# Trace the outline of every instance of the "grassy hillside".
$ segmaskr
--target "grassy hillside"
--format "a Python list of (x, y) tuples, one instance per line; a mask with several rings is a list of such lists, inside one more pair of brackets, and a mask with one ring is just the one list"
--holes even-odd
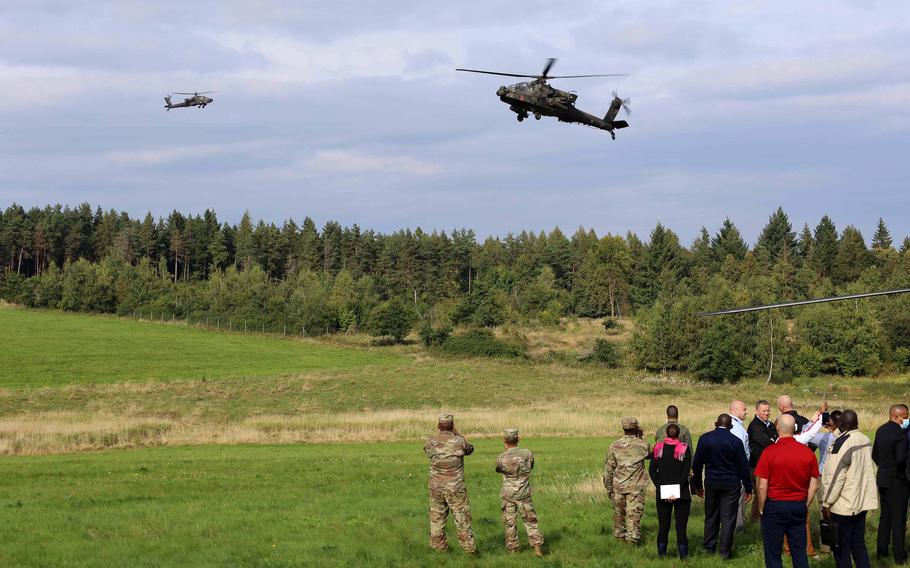
[[(679, 405), (684, 423), (696, 432), (706, 430), (735, 397), (751, 402), (788, 392), (806, 414), (825, 396), (835, 408), (855, 407), (865, 425), (880, 422), (895, 393), (905, 392), (906, 376), (848, 379), (825, 377), (766, 387), (763, 380), (748, 380), (734, 386), (699, 383), (686, 377), (566, 363), (571, 357), (556, 357), (545, 362), (438, 357), (419, 346), (371, 347), (365, 337), (347, 336), (317, 341), (225, 333), (107, 317), (0, 308), (0, 325), (5, 349), (0, 350), (0, 402), (0, 454), (49, 454), (115, 447), (199, 444), (389, 441), (420, 439), (431, 427), (439, 409), (455, 410), (465, 432), (475, 437), (496, 437), (506, 425), (517, 425), (534, 437), (615, 436), (620, 416), (635, 414), (649, 432), (663, 422), (666, 404)], [(592, 336), (594, 328), (571, 325), (562, 337), (557, 329), (529, 332), (535, 344), (574, 350), (580, 335)]]
[(63, 312), (0, 308), (0, 335), (3, 339), (3, 347), (0, 351), (0, 388), (49, 386), (56, 387), (67, 384), (237, 377), (261, 377), (308, 372), (357, 368), (394, 361), (395, 357), (380, 351), (341, 349), (313, 342), (262, 336), (213, 332), (173, 325), (134, 321), (111, 317), (70, 314)]
[[(313, 566), (524, 566), (528, 565), (629, 567), (677, 565), (677, 561), (658, 562), (653, 544), (657, 528), (652, 496), (647, 500), (643, 545), (635, 550), (613, 541), (612, 512), (599, 480), (607, 440), (586, 438), (573, 440), (529, 439), (526, 444), (537, 454), (535, 501), (549, 556), (537, 563), (520, 528), (524, 551), (515, 557), (505, 552), (499, 510), (499, 476), (494, 473), (494, 457), (501, 449), (497, 442), (480, 440), (476, 454), (466, 459), (467, 479), (479, 556), (467, 560), (458, 547), (454, 531), (450, 529), (450, 552), (442, 555), (429, 550), (426, 494), (427, 462), (418, 443), (270, 446), (213, 446), (136, 450), (59, 456), (0, 459), (0, 566), (217, 566), (294, 567)], [(736, 539), (739, 565), (761, 565), (760, 531), (756, 525)], [(697, 499), (688, 532), (696, 566), (727, 565), (698, 553), (703, 527), (703, 505)], [(834, 566), (830, 559), (813, 566)]]

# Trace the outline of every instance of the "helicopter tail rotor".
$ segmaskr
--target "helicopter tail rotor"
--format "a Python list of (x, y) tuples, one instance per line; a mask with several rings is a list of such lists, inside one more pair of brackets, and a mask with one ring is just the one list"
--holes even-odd
[(612, 93), (615, 102), (618, 100), (620, 105), (625, 112), (628, 117), (631, 113), (631, 109), (630, 107), (631, 103), (631, 99), (627, 97), (627, 98), (623, 99), (618, 95), (616, 89)]

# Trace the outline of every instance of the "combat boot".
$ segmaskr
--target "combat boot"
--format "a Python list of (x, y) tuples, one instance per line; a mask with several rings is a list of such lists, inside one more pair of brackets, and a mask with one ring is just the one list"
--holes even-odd
[(658, 542), (657, 545), (658, 557), (662, 559), (666, 556), (668, 547), (668, 543), (666, 542)]
[(537, 544), (539, 545), (534, 545), (534, 548), (535, 556), (541, 558), (545, 555), (544, 554), (541, 545)]

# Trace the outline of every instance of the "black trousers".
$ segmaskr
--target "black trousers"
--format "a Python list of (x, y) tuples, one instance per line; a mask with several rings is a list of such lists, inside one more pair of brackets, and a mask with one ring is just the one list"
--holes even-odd
[(790, 549), (792, 564), (793, 568), (809, 568), (807, 549), (806, 520), (807, 516), (807, 505), (805, 501), (781, 501), (767, 500), (764, 507), (761, 522), (765, 564), (767, 568), (782, 568), (783, 539), (786, 534)]
[(905, 536), (908, 508), (908, 488), (906, 483), (895, 481), (890, 488), (879, 488), (880, 506), (880, 517), (877, 536), (877, 553), (882, 556), (887, 556), (889, 552), (889, 545), (893, 540), (893, 560), (897, 563), (902, 563), (906, 561), (907, 557), (905, 546)]
[(724, 486), (718, 487), (706, 484), (705, 489), (705, 525), (703, 546), (705, 550), (712, 553), (717, 551), (719, 539), (719, 552), (721, 557), (728, 558), (732, 555), (733, 538), (735, 529), (741, 488), (739, 485), (728, 487)]
[(691, 500), (686, 500), (678, 499), (671, 503), (658, 498), (657, 503), (658, 528), (657, 543), (668, 543), (671, 523), (671, 516), (675, 510), (676, 538), (677, 546), (688, 546), (687, 533), (687, 527), (691, 504)]
[(832, 514), (832, 518), (837, 525), (838, 533), (838, 545), (834, 550), (834, 557), (837, 568), (852, 568), (854, 562), (857, 568), (870, 568), (870, 559), (864, 538), (866, 523), (866, 511), (853, 516), (844, 516)]

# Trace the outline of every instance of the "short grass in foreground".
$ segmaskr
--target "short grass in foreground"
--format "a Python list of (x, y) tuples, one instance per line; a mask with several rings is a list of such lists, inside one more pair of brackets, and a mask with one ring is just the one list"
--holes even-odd
[[(653, 496), (648, 497), (642, 545), (633, 549), (612, 538), (612, 512), (599, 479), (607, 439), (529, 439), (525, 444), (536, 452), (535, 499), (548, 555), (542, 562), (534, 559), (522, 529), (523, 552), (513, 557), (504, 550), (498, 495), (500, 478), (493, 470), (500, 443), (480, 440), (476, 454), (467, 458), (467, 478), (479, 556), (468, 560), (460, 550), (450, 521), (450, 553), (440, 555), (429, 550), (426, 489), (427, 463), (419, 443), (268, 446), (211, 446), (112, 451), (60, 456), (3, 458), (0, 467), (0, 566), (235, 566), (276, 567), (392, 565), (401, 566), (586, 566), (626, 567), (679, 565), (677, 561), (657, 562), (654, 542), (656, 529)], [(699, 551), (703, 528), (703, 505), (696, 499), (689, 529), (693, 566), (728, 566)], [(762, 561), (759, 527), (754, 525), (736, 539), (738, 566), (758, 566)], [(830, 558), (813, 566), (833, 566)]]
[(174, 325), (135, 321), (103, 316), (89, 316), (52, 311), (0, 308), (0, 388), (47, 386), (78, 383), (113, 383), (136, 381), (238, 377), (257, 377), (361, 367), (395, 361), (400, 356), (376, 350), (347, 349), (311, 342), (274, 337), (214, 332)]

